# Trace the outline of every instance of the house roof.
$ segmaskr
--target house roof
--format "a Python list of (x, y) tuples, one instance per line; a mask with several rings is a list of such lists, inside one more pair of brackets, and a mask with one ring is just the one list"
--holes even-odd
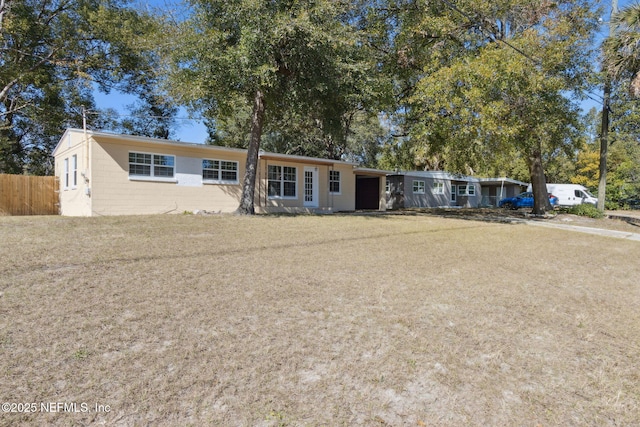
[[(87, 130), (86, 135), (97, 140), (103, 140), (117, 142), (146, 143), (156, 145), (163, 145), (187, 147), (192, 147), (205, 148), (209, 147), (213, 149), (231, 152), (247, 152), (244, 150), (235, 148), (215, 146), (196, 143), (178, 141), (161, 139), (141, 136), (118, 134), (108, 132)], [(81, 129), (68, 128), (65, 132), (58, 143), (52, 154), (55, 156), (62, 143), (69, 134), (74, 133), (85, 133), (85, 131)]]
[(357, 163), (348, 162), (337, 160), (293, 155), (275, 153), (260, 151), (259, 155), (260, 159), (273, 160), (289, 161), (298, 163), (325, 164), (329, 165), (334, 164), (345, 164), (354, 166), (357, 166)]
[(528, 183), (504, 177), (490, 178), (480, 178), (462, 175), (463, 174), (455, 174), (444, 171), (400, 171), (398, 172), (390, 172), (389, 175), (397, 175), (428, 178), (437, 179), (443, 179), (455, 181), (459, 181), (476, 182), (487, 185), (493, 185), (514, 184), (527, 187)]
[[(216, 151), (223, 151), (237, 153), (247, 153), (246, 149), (235, 148), (197, 143), (186, 142), (130, 135), (118, 134), (107, 132), (86, 130), (87, 136), (97, 140), (124, 143), (142, 143), (178, 147), (191, 147)], [(299, 163), (317, 164), (324, 165), (341, 164), (350, 165), (356, 168), (359, 164), (352, 162), (337, 160), (275, 153), (260, 151), (259, 155), (260, 159), (287, 161)], [(81, 129), (71, 129), (65, 131), (53, 152), (54, 157), (64, 139), (71, 133), (84, 133), (85, 131)], [(378, 175), (386, 175), (387, 171), (378, 171)], [(368, 171), (374, 171), (373, 169)]]
[(479, 178), (479, 181), (484, 184), (488, 184), (501, 185), (506, 183), (507, 184), (514, 184), (522, 186), (528, 186), (528, 183), (504, 177), (500, 177), (498, 178)]
[(475, 177), (467, 176), (460, 174), (454, 174), (449, 172), (443, 171), (400, 171), (389, 173), (392, 175), (397, 175), (417, 177), (437, 179), (444, 179), (454, 181), (479, 182), (479, 179)]
[(355, 167), (354, 170), (357, 174), (363, 175), (378, 176), (386, 176), (393, 173), (394, 172), (382, 170), (370, 168), (360, 167)]

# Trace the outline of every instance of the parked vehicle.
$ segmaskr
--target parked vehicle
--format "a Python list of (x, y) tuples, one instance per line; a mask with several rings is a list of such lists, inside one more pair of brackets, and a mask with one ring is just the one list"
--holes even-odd
[[(558, 206), (573, 206), (581, 204), (590, 204), (597, 205), (598, 199), (589, 192), (584, 186), (576, 184), (555, 184), (547, 184), (547, 191), (554, 194), (558, 199)], [(532, 186), (529, 184), (527, 191), (532, 191)]]
[(640, 198), (627, 198), (629, 199), (624, 199), (619, 202), (620, 206), (624, 208), (633, 209), (640, 209)]
[[(525, 207), (533, 207), (534, 201), (534, 197), (532, 192), (528, 191), (529, 192), (524, 192), (514, 197), (501, 199), (498, 203), (498, 206), (503, 208), (510, 209), (517, 209)], [(554, 194), (549, 193), (549, 200), (552, 206), (556, 206), (558, 202), (558, 198), (553, 195)]]

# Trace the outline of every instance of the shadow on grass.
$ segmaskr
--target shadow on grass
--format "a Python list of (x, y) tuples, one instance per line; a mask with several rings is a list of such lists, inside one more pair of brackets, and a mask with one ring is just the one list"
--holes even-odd
[[(227, 248), (222, 256), (247, 255), (256, 256), (266, 251), (283, 250), (301, 248), (320, 247), (334, 244), (372, 241), (400, 236), (421, 235), (431, 235), (450, 232), (461, 232), (478, 229), (478, 225), (467, 225), (463, 226), (454, 226), (431, 229), (424, 229), (399, 232), (384, 232), (374, 233), (364, 236), (351, 236), (339, 238), (329, 238), (267, 244), (259, 244), (255, 246), (238, 248)], [(209, 249), (201, 252), (177, 253), (172, 253), (160, 255), (150, 255), (140, 254), (128, 256), (112, 257), (100, 257), (96, 259), (89, 259), (85, 262), (57, 264), (32, 265), (27, 269), (32, 270), (36, 268), (46, 271), (70, 268), (82, 268), (93, 267), (97, 264), (105, 265), (154, 261), (174, 261), (186, 258), (206, 258), (210, 259), (214, 256)], [(286, 216), (308, 216), (311, 214), (288, 214)]]
[(526, 213), (517, 211), (509, 211), (502, 209), (480, 208), (412, 208), (389, 211), (364, 211), (344, 212), (338, 213), (335, 215), (355, 216), (359, 216), (367, 218), (391, 218), (399, 216), (423, 216), (465, 220), (470, 221), (477, 221), (494, 223), (513, 224), (522, 224), (526, 218)]

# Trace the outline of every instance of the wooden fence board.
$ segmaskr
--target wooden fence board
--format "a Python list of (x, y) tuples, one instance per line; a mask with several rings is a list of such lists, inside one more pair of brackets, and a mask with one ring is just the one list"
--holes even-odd
[(59, 196), (58, 189), (59, 185), (57, 177), (49, 176), (34, 176), (18, 175), (0, 174), (0, 214), (9, 215), (55, 215), (59, 214)]

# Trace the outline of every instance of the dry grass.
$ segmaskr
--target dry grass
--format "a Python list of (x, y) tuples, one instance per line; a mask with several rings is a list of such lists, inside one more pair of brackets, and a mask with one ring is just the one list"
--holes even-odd
[[(316, 426), (327, 425), (400, 426), (602, 426), (637, 425), (640, 415), (640, 291), (640, 243), (535, 227), (422, 216), (358, 217), (349, 216), (209, 217), (173, 216), (89, 218), (0, 218), (0, 369), (0, 397), (3, 402), (72, 402), (89, 404), (89, 413), (0, 413), (0, 425), (143, 425)], [(110, 405), (110, 412), (94, 412), (94, 404)]]

